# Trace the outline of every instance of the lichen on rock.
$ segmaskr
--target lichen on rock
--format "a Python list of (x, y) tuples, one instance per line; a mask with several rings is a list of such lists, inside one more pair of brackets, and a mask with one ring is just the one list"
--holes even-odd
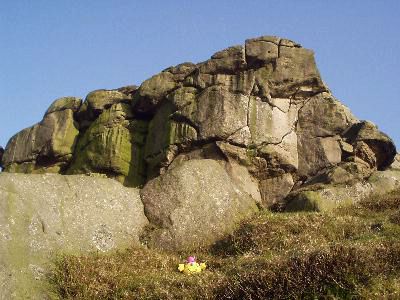
[[(347, 107), (334, 97), (320, 76), (312, 50), (306, 49), (294, 41), (274, 36), (263, 36), (246, 40), (244, 45), (232, 46), (215, 53), (208, 60), (196, 64), (187, 62), (166, 69), (146, 80), (139, 86), (132, 85), (112, 90), (98, 90), (88, 93), (84, 102), (74, 97), (59, 98), (50, 106), (41, 122), (22, 131), (9, 140), (2, 159), (3, 168), (8, 172), (39, 173), (81, 174), (99, 173), (122, 182), (125, 186), (142, 187), (148, 192), (148, 186), (162, 181), (159, 176), (169, 177), (183, 164), (196, 160), (209, 164), (208, 160), (215, 161), (226, 170), (218, 174), (231, 181), (233, 188), (241, 191), (259, 205), (267, 208), (304, 201), (304, 192), (296, 198), (299, 193), (317, 185), (338, 185), (355, 184), (372, 178), (377, 171), (396, 170), (396, 149), (393, 141), (372, 123), (358, 120)], [(319, 197), (323, 203), (327, 201), (324, 197)], [(166, 196), (165, 202), (173, 201)]]
[(64, 176), (56, 174), (12, 174), (8, 172), (1, 172), (0, 179), (0, 299), (49, 299), (51, 289), (46, 289), (48, 279), (47, 275), (51, 269), (53, 260), (58, 253), (81, 254), (95, 251), (106, 252), (131, 246), (140, 246), (139, 236), (148, 223), (139, 194), (139, 190), (125, 187), (113, 180), (82, 175), (70, 176)]
[(144, 143), (147, 130), (147, 122), (133, 119), (133, 115), (130, 109), (130, 105), (122, 103), (113, 104), (109, 109), (104, 110), (101, 114), (82, 135), (77, 144), (73, 160), (66, 174), (83, 174), (94, 171), (106, 174), (129, 186), (139, 186), (144, 184), (146, 174), (143, 160), (144, 152)]

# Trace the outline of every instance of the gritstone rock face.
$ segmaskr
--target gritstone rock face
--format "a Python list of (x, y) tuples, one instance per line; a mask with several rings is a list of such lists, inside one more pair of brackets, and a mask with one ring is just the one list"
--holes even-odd
[[(143, 82), (139, 87), (132, 85), (113, 90), (96, 90), (87, 95), (85, 101), (75, 97), (60, 97), (50, 105), (40, 122), (19, 132), (10, 139), (3, 154), (0, 147), (0, 161), (5, 171), (0, 176), (0, 222), (0, 264), (6, 267), (0, 270), (0, 289), (10, 296), (18, 290), (23, 297), (40, 292), (38, 280), (53, 252), (71, 249), (78, 253), (98, 249), (105, 251), (129, 244), (146, 244), (150, 247), (172, 250), (193, 249), (211, 244), (234, 229), (237, 223), (262, 207), (278, 210), (327, 210), (340, 205), (354, 202), (371, 193), (385, 193), (400, 186), (400, 160), (392, 140), (370, 122), (358, 120), (349, 109), (335, 98), (322, 80), (316, 65), (313, 52), (290, 40), (269, 36), (263, 36), (215, 53), (209, 60), (196, 64), (187, 62), (166, 69)], [(78, 174), (114, 178), (127, 187), (138, 187), (143, 189), (127, 188), (110, 179), (94, 179), (84, 176), (61, 176)], [(37, 258), (37, 262), (19, 260), (18, 255)], [(27, 175), (10, 173), (59, 173), (51, 175)]]
[[(230, 47), (216, 53), (208, 60), (199, 64), (185, 63), (167, 69), (145, 81), (138, 87), (132, 86), (111, 90), (99, 90), (89, 93), (83, 103), (79, 98), (67, 97), (58, 99), (50, 106), (41, 122), (16, 134), (8, 143), (3, 160), (5, 171), (12, 172), (35, 173), (53, 172), (63, 174), (83, 174), (93, 172), (103, 173), (129, 186), (142, 186), (151, 179), (163, 174), (176, 159), (182, 155), (190, 157), (208, 148), (216, 150), (215, 157), (222, 152), (226, 162), (235, 161), (247, 169), (260, 186), (262, 204), (268, 207), (282, 200), (294, 186), (313, 181), (314, 177), (346, 165), (353, 163), (363, 167), (357, 177), (370, 176), (370, 171), (387, 169), (396, 155), (396, 149), (391, 139), (379, 131), (373, 123), (357, 120), (348, 109), (333, 96), (321, 78), (314, 59), (313, 51), (301, 47), (298, 43), (277, 37), (263, 36), (247, 40), (244, 45)], [(270, 190), (271, 185), (282, 187), (282, 193)], [(222, 150), (218, 143), (226, 144)]]

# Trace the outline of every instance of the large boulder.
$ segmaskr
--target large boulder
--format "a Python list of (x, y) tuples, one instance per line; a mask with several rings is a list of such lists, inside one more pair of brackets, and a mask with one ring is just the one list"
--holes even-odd
[(246, 40), (245, 46), (246, 52), (246, 59), (248, 64), (251, 65), (265, 64), (276, 60), (279, 56), (279, 37), (263, 36), (263, 37), (251, 39)]
[(40, 175), (11, 174), (2, 172), (0, 176), (0, 283), (1, 299), (47, 299), (47, 283), (46, 275), (51, 267), (51, 262), (59, 253), (82, 254), (92, 251), (106, 252), (135, 245), (140, 246), (139, 235), (148, 222), (144, 214), (143, 206), (137, 189), (126, 188), (114, 180), (81, 175), (75, 176), (64, 176), (56, 174)]
[[(132, 97), (129, 95), (129, 89), (125, 88), (121, 88), (121, 90), (96, 90), (89, 93), (86, 97), (85, 102), (81, 105), (79, 110), (77, 113), (77, 119), (79, 122), (81, 128), (86, 128), (105, 110), (109, 108), (114, 104), (121, 103), (130, 103)], [(121, 92), (124, 91), (128, 94)]]
[(205, 74), (230, 74), (235, 73), (239, 70), (243, 69), (246, 65), (245, 56), (245, 51), (243, 46), (239, 45), (240, 46), (233, 46), (218, 52), (211, 56), (211, 59), (199, 64), (199, 72)]
[(150, 247), (172, 250), (187, 250), (209, 245), (213, 243), (234, 229), (237, 224), (244, 218), (257, 211), (256, 201), (247, 193), (242, 190), (229, 176), (222, 164), (210, 159), (192, 159), (181, 163), (169, 170), (164, 174), (148, 182), (140, 192), (147, 217), (154, 227), (146, 234), (145, 239)]
[(344, 132), (350, 127), (359, 121), (351, 114), (350, 110), (328, 93), (324, 92), (311, 97), (299, 110), (297, 127), (299, 162), (299, 176), (312, 176), (322, 169), (338, 163), (342, 161), (342, 148), (343, 142), (342, 137)]
[(25, 173), (39, 173), (50, 172), (55, 173), (62, 172), (71, 160), (75, 147), (79, 132), (77, 128), (77, 124), (74, 119), (72, 109), (59, 110), (46, 114), (41, 122), (29, 128), (23, 130), (11, 138), (6, 147), (2, 162), (6, 171), (10, 172)]
[(264, 206), (269, 208), (274, 206), (281, 202), (288, 195), (292, 189), (294, 185), (294, 183), (292, 175), (287, 173), (282, 175), (275, 177), (265, 179), (260, 181), (260, 190), (262, 198), (262, 202)]
[[(366, 121), (354, 124), (351, 128), (350, 127), (344, 135), (348, 142), (354, 145), (356, 149), (355, 156), (369, 163), (372, 163), (369, 161), (372, 155), (374, 159), (374, 165), (379, 170), (384, 170), (392, 164), (397, 153), (394, 143), (387, 135), (378, 130), (378, 128), (373, 123)], [(371, 154), (367, 153), (371, 151)]]
[(279, 49), (279, 57), (276, 59), (274, 71), (269, 81), (269, 86), (272, 98), (285, 98), (293, 96), (295, 98), (306, 98), (328, 90), (323, 82), (318, 71), (315, 60), (313, 51), (305, 48), (299, 47), (299, 45), (286, 40), (280, 40)]
[(176, 88), (177, 84), (173, 73), (165, 71), (160, 73), (143, 82), (134, 96), (134, 100), (132, 104), (133, 108), (135, 112), (144, 114), (153, 113), (155, 109), (167, 94)]
[(55, 100), (46, 111), (45, 115), (58, 111), (67, 110), (65, 109), (70, 109), (74, 112), (77, 112), (80, 108), (82, 104), (82, 99), (75, 97), (63, 97)]

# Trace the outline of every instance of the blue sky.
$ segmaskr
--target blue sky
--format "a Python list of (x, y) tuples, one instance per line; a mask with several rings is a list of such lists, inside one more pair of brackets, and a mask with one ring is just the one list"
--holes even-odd
[(4, 147), (10, 137), (17, 132), (40, 121), (46, 109), (54, 99), (63, 96), (78, 96), (84, 98), (89, 91), (102, 88), (114, 88), (131, 84), (138, 84), (167, 67), (186, 61), (198, 62), (208, 59), (214, 52), (232, 45), (242, 44), (246, 38), (268, 35), (276, 35), (288, 38), (314, 50), (321, 75), (336, 97), (349, 107), (358, 118), (373, 121), (400, 146), (399, 118), (400, 114), (400, 1), (345, 0), (249, 1), (223, 0), (181, 1), (75, 0), (0, 0), (0, 145)]

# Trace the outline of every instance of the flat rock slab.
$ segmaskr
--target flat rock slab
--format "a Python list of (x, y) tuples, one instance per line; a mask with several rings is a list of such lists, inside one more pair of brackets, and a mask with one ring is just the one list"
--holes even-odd
[(120, 183), (110, 179), (82, 175), (66, 176), (54, 174), (35, 175), (0, 173), (0, 299), (46, 299), (50, 296), (45, 278), (51, 264), (52, 259), (61, 251), (63, 253), (80, 254), (91, 251), (105, 252), (117, 249), (122, 249), (134, 245), (139, 245), (139, 235), (148, 222), (144, 214), (144, 209), (137, 189), (123, 187)]

